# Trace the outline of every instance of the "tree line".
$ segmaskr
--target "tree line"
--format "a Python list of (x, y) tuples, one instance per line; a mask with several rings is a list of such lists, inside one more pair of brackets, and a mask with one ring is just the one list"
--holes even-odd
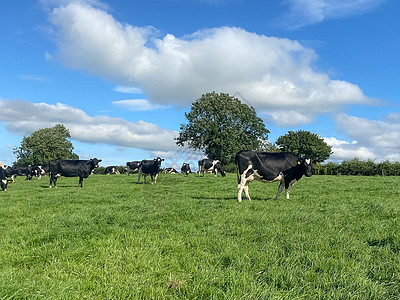
[(400, 162), (391, 162), (387, 160), (380, 162), (376, 162), (370, 159), (368, 160), (362, 160), (359, 158), (354, 158), (352, 159), (345, 160), (339, 163), (337, 162), (330, 162), (323, 164), (316, 164), (314, 167), (314, 173), (317, 175), (335, 175), (376, 176), (400, 176)]

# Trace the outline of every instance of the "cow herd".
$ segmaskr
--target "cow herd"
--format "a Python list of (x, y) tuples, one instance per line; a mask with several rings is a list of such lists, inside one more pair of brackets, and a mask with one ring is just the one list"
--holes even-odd
[[(263, 182), (280, 182), (275, 200), (278, 200), (280, 194), (285, 189), (287, 199), (289, 199), (290, 187), (300, 179), (304, 175), (309, 178), (312, 174), (312, 160), (289, 153), (274, 153), (251, 151), (239, 151), (235, 157), (235, 161), (237, 168), (238, 191), (237, 201), (242, 203), (242, 193), (244, 192), (247, 199), (251, 200), (249, 193), (249, 183), (255, 180)], [(48, 174), (50, 178), (50, 187), (56, 187), (57, 179), (62, 176), (67, 177), (79, 177), (78, 187), (83, 187), (83, 179), (88, 177), (99, 165), (100, 159), (94, 158), (89, 160), (62, 160), (50, 161), (48, 165), (23, 167), (17, 166), (4, 166), (0, 161), (0, 180), (1, 188), (4, 192), (7, 188), (8, 178), (14, 182), (15, 176), (25, 176), (28, 181), (34, 176), (39, 178), (43, 175)], [(142, 175), (146, 184), (146, 177), (150, 176), (152, 184), (157, 182), (158, 174), (162, 171), (165, 173), (179, 173), (173, 168), (167, 168), (161, 169), (161, 163), (165, 160), (158, 157), (152, 160), (146, 160), (127, 162), (127, 174), (138, 172), (138, 184)], [(204, 176), (205, 173), (212, 173), (215, 177), (219, 172), (223, 178), (226, 176), (220, 161), (211, 159), (203, 159), (198, 161), (198, 176)], [(105, 174), (119, 174), (119, 170), (118, 166), (109, 166), (105, 168)], [(184, 163), (181, 168), (181, 173), (187, 175), (192, 172), (188, 163)]]

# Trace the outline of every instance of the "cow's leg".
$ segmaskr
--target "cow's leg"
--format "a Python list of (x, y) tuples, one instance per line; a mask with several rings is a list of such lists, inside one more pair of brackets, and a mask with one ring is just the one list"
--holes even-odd
[(246, 199), (251, 200), (248, 192), (248, 185), (252, 180), (251, 176), (248, 178), (246, 178), (246, 175), (248, 171), (252, 168), (252, 165), (249, 165), (247, 169), (240, 175), (239, 183), (238, 184), (238, 201), (239, 203), (242, 202), (242, 198), (243, 188), (245, 191)]
[(146, 185), (146, 179), (147, 175), (145, 174), (143, 174), (144, 178), (144, 182)]
[(79, 182), (78, 186), (82, 188), (83, 186), (83, 177), (79, 177)]
[(283, 181), (281, 181), (279, 186), (278, 189), (277, 196), (276, 194), (275, 200), (278, 200), (280, 195), (283, 190), (285, 186), (285, 182)]
[(158, 172), (157, 174), (156, 172), (155, 177), (154, 183), (156, 184), (157, 179), (158, 175)]
[(138, 183), (140, 183), (140, 178), (142, 174), (142, 170), (140, 169), (139, 168), (138, 177)]
[(250, 200), (251, 200), (249, 193), (249, 183), (252, 181), (246, 181), (246, 183), (244, 187), (244, 191), (247, 199)]
[(286, 185), (285, 184), (286, 197), (288, 201), (289, 199), (290, 187), (296, 183), (298, 181), (296, 180), (292, 180), (291, 182)]
[(153, 174), (150, 174), (151, 180), (151, 184), (153, 184), (154, 178)]
[(15, 183), (15, 180), (16, 176), (14, 175), (11, 176), (12, 183)]

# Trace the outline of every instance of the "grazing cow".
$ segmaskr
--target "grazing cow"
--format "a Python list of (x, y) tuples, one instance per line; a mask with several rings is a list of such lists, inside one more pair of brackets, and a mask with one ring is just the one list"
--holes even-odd
[(49, 174), (49, 164), (42, 164), (44, 165), (39, 165), (35, 167), (34, 167), (33, 171), (33, 175), (37, 177), (40, 180), (43, 175)]
[(1, 190), (6, 191), (7, 187), (7, 183), (6, 174), (4, 167), (4, 166), (0, 161), (0, 182)]
[(182, 167), (181, 168), (181, 173), (187, 175), (191, 173), (191, 171), (189, 163), (183, 163)]
[(278, 200), (280, 194), (285, 187), (287, 200), (289, 197), (290, 187), (294, 184), (304, 175), (308, 177), (312, 176), (312, 163), (311, 159), (303, 158), (291, 153), (273, 153), (250, 151), (241, 151), (236, 154), (235, 160), (238, 172), (238, 202), (242, 202), (242, 195), (243, 189), (248, 200), (251, 200), (249, 195), (248, 188), (249, 183), (254, 180), (258, 180), (264, 182), (280, 182), (275, 200)]
[(132, 174), (134, 172), (138, 172), (140, 168), (141, 162), (139, 161), (133, 161), (131, 162), (127, 162), (126, 164), (128, 168), (127, 171), (128, 177), (130, 173), (131, 170)]
[(199, 169), (198, 174), (199, 177), (202, 172), (203, 177), (205, 172), (209, 173), (213, 173), (215, 178), (217, 176), (218, 172), (222, 174), (220, 175), (223, 177), (225, 177), (225, 173), (222, 168), (221, 162), (218, 160), (207, 159), (203, 159), (198, 161), (198, 162)]
[(152, 183), (153, 185), (153, 177), (154, 179), (154, 183), (156, 183), (157, 177), (160, 170), (161, 164), (161, 162), (165, 160), (159, 157), (155, 158), (157, 159), (149, 160), (143, 160), (141, 161), (141, 165), (139, 169), (138, 183), (140, 182), (140, 178), (143, 173), (144, 177), (144, 183), (146, 183), (146, 176), (150, 174)]
[(89, 160), (62, 160), (50, 161), (49, 165), (50, 173), (50, 189), (53, 183), (56, 188), (56, 182), (58, 177), (62, 176), (67, 177), (79, 177), (79, 187), (83, 187), (82, 182), (83, 184), (83, 179), (88, 177), (93, 171), (93, 170), (99, 166), (98, 163), (102, 161), (101, 159), (94, 158)]
[(166, 167), (168, 168), (164, 168), (163, 173), (166, 174), (178, 174), (178, 171), (175, 169), (171, 167)]
[(120, 173), (118, 167), (119, 166), (109, 166), (105, 168), (105, 174), (107, 175), (111, 174), (115, 174), (119, 175)]
[(18, 176), (26, 176), (26, 180), (31, 180), (32, 176), (32, 172), (33, 168), (30, 166), (26, 167), (14, 165), (12, 167), (8, 166), (4, 167), (5, 173), (7, 178), (11, 178), (12, 182), (15, 183), (15, 177)]

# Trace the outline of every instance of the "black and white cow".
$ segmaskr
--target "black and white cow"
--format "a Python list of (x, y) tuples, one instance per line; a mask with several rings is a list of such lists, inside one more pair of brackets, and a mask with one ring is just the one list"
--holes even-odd
[(11, 178), (12, 182), (15, 183), (15, 177), (18, 176), (26, 176), (26, 180), (31, 180), (32, 176), (32, 172), (33, 168), (31, 166), (25, 167), (27, 166), (21, 166), (14, 165), (11, 167), (9, 166), (5, 166), (4, 170), (7, 178)]
[(7, 181), (5, 169), (4, 170), (3, 165), (1, 165), (0, 168), (0, 183), (1, 189), (2, 191), (6, 191), (7, 187)]
[(166, 167), (168, 168), (164, 168), (163, 171), (164, 174), (178, 174), (178, 171), (175, 169), (171, 167)]
[(203, 159), (198, 161), (198, 168), (199, 166), (198, 175), (199, 177), (202, 172), (203, 176), (205, 172), (209, 173), (213, 173), (215, 178), (217, 176), (218, 172), (222, 174), (220, 175), (223, 177), (225, 177), (225, 173), (222, 168), (221, 162), (219, 160), (207, 159)]
[(283, 190), (285, 188), (287, 200), (289, 197), (290, 187), (294, 184), (304, 175), (308, 177), (312, 177), (312, 163), (311, 159), (303, 158), (291, 153), (273, 153), (250, 151), (241, 151), (236, 154), (235, 160), (238, 171), (238, 202), (242, 202), (242, 195), (243, 189), (248, 200), (251, 200), (249, 195), (248, 188), (249, 183), (254, 180), (258, 180), (262, 182), (280, 182), (275, 200), (278, 200), (280, 194)]
[(187, 175), (191, 173), (191, 171), (189, 163), (183, 163), (182, 167), (181, 168), (181, 173)]
[(154, 183), (156, 183), (157, 177), (160, 170), (161, 164), (161, 162), (165, 160), (159, 157), (155, 158), (157, 159), (149, 160), (142, 160), (140, 165), (138, 179), (138, 183), (140, 182), (140, 178), (143, 173), (144, 179), (144, 183), (146, 183), (146, 176), (150, 174), (152, 183), (153, 185), (153, 177), (154, 179)]
[(82, 182), (83, 184), (83, 179), (88, 177), (93, 171), (93, 170), (99, 166), (98, 164), (103, 160), (94, 158), (89, 160), (62, 160), (50, 161), (49, 165), (50, 175), (50, 189), (53, 183), (56, 188), (56, 182), (58, 177), (62, 176), (67, 177), (79, 177), (79, 185), (77, 186), (83, 187)]
[(134, 161), (130, 162), (127, 162), (126, 164), (128, 168), (127, 171), (128, 177), (130, 173), (138, 172), (140, 168), (141, 162), (142, 161)]
[(119, 167), (117, 166), (107, 166), (105, 169), (105, 174), (107, 175), (111, 174), (115, 174), (119, 175), (120, 174), (119, 169)]
[(33, 171), (33, 175), (37, 177), (40, 180), (43, 175), (49, 174), (49, 164), (42, 164), (44, 165), (39, 165), (34, 167)]

